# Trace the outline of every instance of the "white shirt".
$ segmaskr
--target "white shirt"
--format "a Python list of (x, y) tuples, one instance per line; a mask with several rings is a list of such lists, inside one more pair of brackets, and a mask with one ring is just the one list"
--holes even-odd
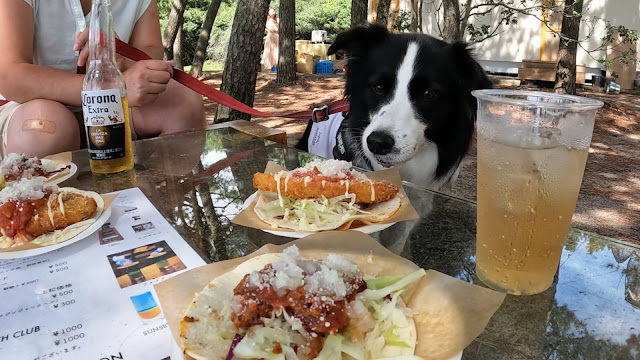
[[(89, 22), (90, 15), (84, 16), (80, 0), (24, 0), (33, 8), (34, 14), (33, 64), (50, 67), (69, 72), (76, 73), (77, 53), (73, 50), (76, 34), (84, 30)], [(112, 11), (114, 30), (122, 41), (128, 42), (136, 23), (147, 9), (152, 0), (112, 0)]]

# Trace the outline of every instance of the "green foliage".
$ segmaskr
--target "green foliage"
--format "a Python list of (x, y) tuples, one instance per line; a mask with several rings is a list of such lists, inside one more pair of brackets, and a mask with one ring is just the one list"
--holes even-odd
[(411, 26), (411, 11), (400, 10), (395, 12), (393, 16), (394, 20), (392, 25), (393, 29), (399, 32), (406, 32), (410, 30)]
[[(618, 26), (611, 25), (611, 22), (606, 22), (606, 32), (605, 36), (601, 38), (602, 43), (601, 48), (606, 48), (611, 42), (615, 40), (616, 31), (619, 34), (622, 40), (622, 44), (632, 44), (638, 41), (639, 37), (638, 32), (634, 30), (631, 30), (622, 25)], [(596, 60), (600, 63), (604, 65), (607, 70), (613, 64), (613, 60), (617, 60), (622, 64), (628, 64), (637, 61), (637, 51), (633, 49), (623, 51), (619, 52), (619, 55), (612, 59), (607, 59), (603, 57)], [(616, 73), (612, 72), (612, 76), (615, 80), (620, 76)]]
[[(329, 39), (334, 39), (337, 34), (350, 28), (350, 18), (351, 0), (296, 0), (296, 39), (310, 39), (312, 30), (327, 30)], [(233, 20), (238, 0), (223, 0), (216, 17), (210, 37), (209, 45), (207, 49), (207, 58), (217, 64), (224, 64), (227, 52)], [(188, 0), (184, 16), (183, 35), (183, 62), (186, 66), (191, 63), (199, 35), (209, 4), (211, 0)], [(159, 13), (163, 33), (174, 0), (158, 0)], [(279, 13), (279, 0), (272, 0), (271, 5)], [(401, 28), (408, 27), (410, 20), (397, 23)]]
[(237, 0), (227, 0), (222, 3), (218, 11), (210, 37), (209, 44), (207, 51), (207, 57), (214, 63), (224, 64), (226, 60), (227, 51), (230, 38), (232, 25), (237, 5)]
[[(210, 2), (210, 0), (188, 0), (184, 15), (183, 32), (183, 64), (190, 64), (192, 60), (200, 33)], [(216, 38), (219, 38), (226, 28), (226, 23), (230, 26), (233, 19), (233, 14), (235, 11), (235, 5), (238, 0), (223, 0), (218, 13), (211, 36), (210, 43)], [(163, 34), (166, 26), (167, 19), (172, 8), (173, 0), (158, 0), (159, 16), (161, 20), (161, 26)], [(225, 17), (226, 14), (221, 14), (232, 5), (233, 10), (226, 12), (231, 14)], [(223, 55), (226, 56), (226, 47)], [(228, 42), (228, 35), (225, 41)]]
[(328, 34), (328, 39), (334, 39), (337, 34), (350, 28), (351, 10), (351, 0), (298, 0), (296, 3), (296, 34), (299, 39), (310, 39), (312, 30), (326, 30)]

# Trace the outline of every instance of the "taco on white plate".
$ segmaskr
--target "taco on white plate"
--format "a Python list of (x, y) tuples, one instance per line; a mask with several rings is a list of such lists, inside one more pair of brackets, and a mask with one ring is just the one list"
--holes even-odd
[(398, 187), (386, 181), (378, 181), (370, 179), (363, 173), (351, 169), (352, 163), (339, 160), (316, 160), (303, 167), (290, 171), (281, 171), (276, 174), (258, 173), (254, 175), (253, 186), (258, 189), (258, 197), (254, 211), (260, 219), (276, 228), (284, 228), (299, 231), (319, 231), (336, 229), (347, 223), (358, 220), (364, 223), (375, 223), (384, 221), (394, 215), (402, 204)]
[(0, 171), (2, 175), (0, 182), (1, 183), (0, 188), (4, 186), (4, 182), (18, 181), (21, 179), (31, 179), (37, 177), (43, 177), (48, 179), (72, 166), (69, 164), (64, 164), (48, 159), (40, 159), (36, 157), (28, 157), (24, 154), (8, 153), (0, 162)]
[(211, 281), (192, 301), (185, 312), (180, 325), (181, 346), (185, 354), (199, 360), (263, 359), (274, 360), (325, 360), (348, 359), (365, 360), (393, 358), (398, 359), (421, 359), (414, 355), (417, 337), (413, 311), (406, 306), (401, 296), (405, 289), (426, 274), (422, 269), (408, 275), (371, 278), (361, 272), (355, 263), (343, 256), (332, 254), (321, 260), (306, 260), (299, 256), (298, 248), (294, 245), (286, 249), (280, 254), (266, 254), (250, 259), (233, 270)]
[(55, 186), (45, 186), (43, 177), (36, 177), (29, 179), (24, 178), (9, 184), (0, 191), (0, 248), (8, 248), (30, 243), (44, 246), (62, 242), (70, 239), (90, 226), (102, 213), (104, 209), (104, 201), (100, 195), (94, 192), (84, 191), (73, 188), (59, 188)]

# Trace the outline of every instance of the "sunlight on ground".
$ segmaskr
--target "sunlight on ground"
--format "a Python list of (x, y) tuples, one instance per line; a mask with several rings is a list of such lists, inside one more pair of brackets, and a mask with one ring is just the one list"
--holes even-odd
[[(204, 65), (203, 66), (203, 72), (220, 71), (224, 70), (223, 69), (223, 64), (219, 63), (215, 63), (211, 61), (205, 61)], [(191, 68), (190, 64), (189, 66), (185, 66), (184, 69), (185, 72), (189, 72)]]

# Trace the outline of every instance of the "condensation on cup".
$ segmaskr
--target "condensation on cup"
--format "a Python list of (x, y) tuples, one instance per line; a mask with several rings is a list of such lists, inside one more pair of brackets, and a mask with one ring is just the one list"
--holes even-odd
[(477, 243), (476, 269), (478, 277), (491, 288), (516, 295), (537, 294), (549, 288), (554, 278), (575, 207), (581, 183), (593, 130), (596, 110), (603, 105), (600, 101), (581, 97), (548, 93), (511, 90), (479, 90), (471, 92), (478, 100), (477, 135)]

